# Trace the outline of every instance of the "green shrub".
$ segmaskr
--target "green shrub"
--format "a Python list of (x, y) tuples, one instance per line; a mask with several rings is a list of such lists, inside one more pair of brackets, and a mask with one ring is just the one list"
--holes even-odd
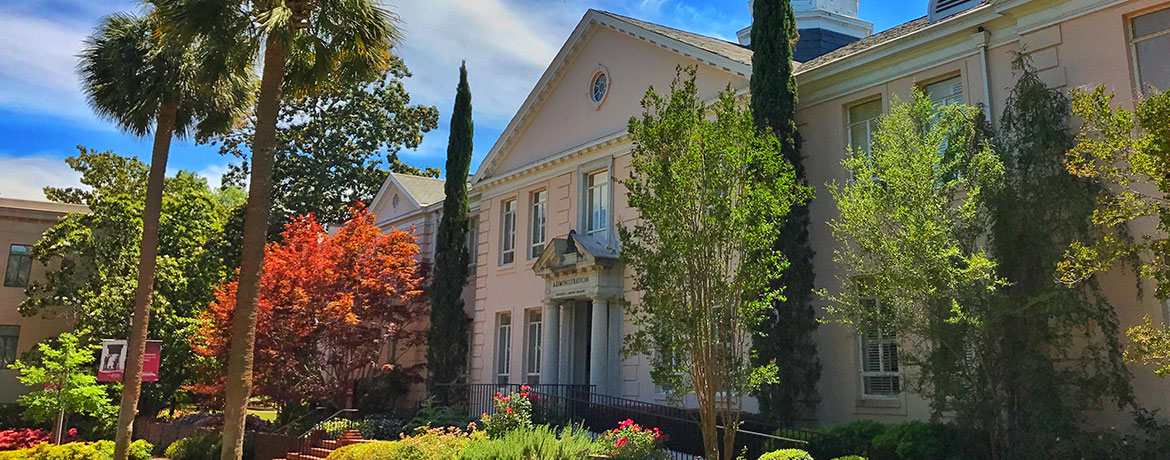
[(657, 427), (651, 428), (645, 428), (636, 423), (631, 418), (619, 423), (617, 428), (605, 431), (597, 439), (594, 454), (607, 455), (611, 458), (622, 460), (667, 460), (670, 455), (662, 448), (663, 434)]
[[(105, 440), (94, 442), (77, 442), (60, 445), (54, 445), (47, 443), (43, 443), (31, 448), (4, 452), (0, 453), (0, 460), (109, 460), (113, 457), (114, 441)], [(130, 444), (129, 455), (130, 460), (150, 460), (153, 447), (147, 441), (139, 440)]]
[[(217, 431), (202, 431), (188, 437), (176, 440), (163, 451), (163, 455), (172, 460), (220, 460), (222, 446), (221, 433)], [(243, 456), (245, 460), (250, 459), (254, 456), (253, 447), (253, 436), (246, 432), (244, 442), (244, 451)]]
[(221, 434), (213, 432), (201, 432), (188, 437), (176, 440), (165, 449), (164, 456), (172, 460), (214, 460), (219, 458), (222, 445), (221, 440)]
[(506, 433), (513, 430), (522, 429), (530, 430), (533, 426), (532, 419), (532, 405), (528, 391), (530, 387), (523, 385), (518, 393), (512, 393), (506, 396), (499, 392), (493, 397), (496, 413), (491, 415), (484, 413), (482, 419), (483, 428), (486, 432), (489, 438), (501, 437)]
[(850, 456), (839, 457), (833, 460), (867, 460), (866, 458), (856, 455), (848, 455)]
[(806, 451), (798, 449), (782, 449), (767, 453), (758, 458), (761, 460), (814, 460)]
[(590, 438), (589, 433), (578, 427), (566, 427), (558, 433), (556, 429), (547, 425), (543, 425), (530, 429), (508, 431), (501, 436), (471, 443), (459, 456), (458, 460), (566, 460), (585, 459), (596, 444)]
[(461, 452), (475, 441), (484, 439), (482, 432), (469, 434), (457, 429), (447, 428), (425, 429), (419, 429), (416, 435), (395, 441), (381, 441), (349, 445), (333, 451), (325, 460), (455, 460)]
[[(832, 458), (841, 457), (856, 453), (869, 451), (873, 454), (872, 440), (886, 431), (887, 425), (871, 420), (859, 420), (842, 425), (821, 428), (817, 431), (829, 436), (810, 438), (806, 450), (816, 458)], [(897, 460), (888, 456), (874, 455), (874, 460)], [(786, 436), (788, 432), (778, 432), (776, 436)]]
[(324, 460), (361, 460), (374, 457), (370, 454), (377, 450), (386, 448), (388, 444), (393, 444), (393, 441), (376, 441), (378, 442), (360, 443), (347, 445), (339, 448), (331, 452)]
[(972, 436), (964, 436), (957, 430), (949, 425), (916, 421), (912, 421), (888, 426), (884, 432), (872, 440), (874, 459), (879, 460), (891, 459), (902, 460), (970, 460), (978, 458)]
[(433, 396), (423, 401), (422, 405), (416, 415), (406, 426), (402, 431), (404, 433), (414, 433), (418, 428), (437, 427), (457, 427), (462, 428), (467, 426), (471, 419), (449, 407), (435, 404)]

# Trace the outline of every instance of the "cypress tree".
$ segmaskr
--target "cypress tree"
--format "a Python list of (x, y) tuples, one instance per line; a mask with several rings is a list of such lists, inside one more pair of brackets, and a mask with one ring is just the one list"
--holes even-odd
[(427, 333), (428, 346), (427, 358), (430, 375), (428, 382), (430, 393), (440, 395), (441, 403), (449, 401), (438, 384), (457, 383), (465, 368), (469, 347), (467, 329), (470, 321), (465, 312), (462, 293), (468, 277), (469, 252), (465, 242), (469, 227), (468, 193), (466, 185), (473, 149), (473, 127), (470, 92), (465, 63), (460, 66), (460, 79), (452, 115), (446, 165), (445, 196), (442, 215), (437, 232), (434, 274), (430, 292), (431, 306), (430, 324)]
[[(814, 273), (813, 260), (814, 252), (809, 243), (809, 208), (806, 203), (793, 207), (783, 223), (775, 244), (791, 265), (773, 283), (782, 290), (786, 299), (773, 302), (772, 308), (756, 333), (753, 342), (753, 357), (757, 365), (773, 362), (778, 366), (778, 383), (761, 386), (757, 393), (761, 413), (778, 422), (789, 423), (812, 415), (819, 400), (816, 387), (821, 371), (813, 334), (818, 325), (813, 304)], [(800, 150), (801, 139), (794, 118), (797, 102), (797, 82), (793, 72), (793, 49), (798, 38), (794, 12), (789, 0), (755, 0), (753, 4), (752, 47), (751, 105), (756, 125), (761, 129), (769, 129), (782, 142), (782, 154), (794, 167), (798, 182), (808, 182)]]

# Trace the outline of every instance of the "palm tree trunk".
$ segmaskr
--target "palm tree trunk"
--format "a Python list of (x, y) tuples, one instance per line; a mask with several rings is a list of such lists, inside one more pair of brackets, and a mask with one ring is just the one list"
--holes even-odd
[(122, 376), (123, 390), (116, 430), (114, 460), (127, 460), (129, 446), (132, 436), (134, 419), (137, 415), (137, 405), (141, 392), (145, 346), (148, 335), (150, 306), (156, 269), (159, 227), (166, 166), (176, 118), (177, 104), (174, 100), (162, 104), (158, 113), (143, 216), (143, 228), (130, 338), (127, 347), (126, 367)]
[(243, 442), (247, 404), (251, 393), (256, 323), (265, 246), (271, 205), (271, 191), (277, 118), (279, 110), (286, 62), (288, 55), (287, 44), (270, 36), (266, 43), (260, 91), (257, 102), (255, 132), (253, 142), (248, 201), (246, 205), (236, 306), (233, 319), (226, 384), (223, 437), (221, 460), (241, 460), (243, 455)]

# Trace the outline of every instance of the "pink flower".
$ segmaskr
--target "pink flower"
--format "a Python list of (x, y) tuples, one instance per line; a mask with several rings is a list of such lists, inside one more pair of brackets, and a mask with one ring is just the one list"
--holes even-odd
[(627, 441), (629, 439), (625, 437), (622, 437), (615, 442), (615, 446), (620, 447), (626, 446), (625, 445)]
[(513, 413), (513, 409), (512, 408), (508, 408), (507, 410), (507, 414), (508, 412), (509, 414)]

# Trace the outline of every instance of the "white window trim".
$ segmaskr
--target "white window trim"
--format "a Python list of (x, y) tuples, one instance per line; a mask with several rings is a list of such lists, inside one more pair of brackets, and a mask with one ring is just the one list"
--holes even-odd
[[(495, 320), (495, 326), (496, 330), (495, 339), (495, 356), (494, 369), (495, 383), (510, 383), (511, 353), (512, 331), (512, 326), (513, 320), (511, 312), (501, 312), (496, 315)], [(504, 320), (505, 316), (507, 319), (505, 324)]]
[[(608, 240), (612, 218), (612, 179), (608, 168), (604, 168), (585, 173), (583, 177), (584, 195), (584, 207), (585, 233), (590, 236), (599, 235), (604, 235)], [(592, 194), (594, 190), (603, 190), (605, 191), (605, 196), (600, 204), (603, 208), (605, 217), (597, 228), (590, 228), (590, 222), (593, 216), (593, 206)], [(590, 186), (589, 179), (596, 176), (605, 176), (606, 182), (604, 186)]]
[[(509, 266), (515, 263), (516, 213), (516, 205), (517, 199), (505, 199), (501, 202), (500, 225), (501, 232), (499, 265), (504, 266)], [(506, 261), (506, 256), (511, 255), (511, 261)], [(511, 210), (507, 209), (509, 204), (512, 206)]]
[[(528, 260), (537, 259), (547, 243), (547, 225), (548, 193), (547, 188), (530, 193), (530, 200), (529, 238), (528, 253)], [(540, 216), (539, 229), (537, 227), (537, 218), (539, 214), (544, 214)], [(537, 199), (542, 193), (544, 197), (542, 201), (537, 201)], [(535, 236), (539, 233), (540, 237), (539, 241), (536, 241)], [(536, 212), (539, 205), (541, 209), (541, 213)], [(536, 250), (538, 246), (540, 250)]]
[[(857, 338), (859, 355), (858, 353), (859, 385), (860, 383), (859, 392), (862, 399), (871, 400), (895, 400), (900, 399), (902, 392), (902, 380), (899, 366), (899, 371), (865, 371), (865, 365), (866, 343), (864, 337), (864, 331)], [(898, 383), (899, 391), (896, 395), (876, 394), (871, 394), (866, 392), (866, 387), (865, 382), (868, 377), (894, 377)], [(893, 334), (893, 338), (890, 338), (879, 329), (878, 331), (880, 338), (878, 342), (879, 350), (879, 359), (881, 359), (881, 354), (880, 347), (888, 343), (893, 343), (897, 346), (897, 333)], [(886, 367), (881, 365), (879, 363), (879, 367)]]
[(615, 181), (613, 175), (613, 157), (608, 155), (579, 165), (576, 171), (577, 191), (577, 231), (582, 234), (587, 234), (588, 216), (588, 194), (587, 179), (588, 175), (603, 170), (607, 171), (609, 182), (609, 190), (607, 203), (608, 209), (606, 227), (606, 240), (613, 243), (616, 238), (614, 227), (615, 221), (614, 212), (614, 189)]
[[(599, 64), (591, 74), (587, 82), (586, 94), (586, 98), (592, 106), (594, 110), (600, 110), (600, 108), (605, 102), (611, 92), (613, 81), (612, 77), (605, 66)], [(601, 75), (605, 75), (606, 83), (605, 90), (600, 100), (594, 100), (592, 94), (594, 85), (597, 79)]]
[(847, 127), (847, 138), (850, 148), (853, 149), (853, 131), (859, 127), (865, 127), (868, 144), (865, 148), (867, 152), (872, 151), (873, 135), (876, 130), (876, 123), (884, 113), (884, 104), (881, 113), (876, 117), (859, 121), (852, 120), (852, 109), (863, 105), (875, 102), (883, 104), (881, 97), (864, 100), (850, 105), (846, 107)]
[[(538, 384), (542, 370), (543, 346), (543, 332), (544, 324), (542, 311), (538, 308), (534, 309), (529, 309), (525, 311), (525, 365), (524, 383), (529, 384)], [(540, 316), (539, 320), (533, 321), (534, 314)]]
[[(936, 106), (944, 106), (949, 105), (964, 104), (966, 100), (965, 93), (967, 89), (961, 74), (946, 77), (931, 81), (925, 84), (918, 86)], [(951, 93), (939, 98), (934, 97), (928, 90), (931, 86), (952, 81), (958, 82), (959, 90), (957, 93)]]
[[(1135, 19), (1148, 15), (1163, 12), (1163, 9), (1157, 9), (1133, 15), (1126, 18), (1125, 25), (1127, 33), (1127, 45), (1129, 49), (1132, 73), (1133, 75), (1132, 79), (1136, 87), (1135, 95), (1140, 96), (1145, 94), (1146, 89), (1146, 85), (1143, 81), (1139, 59), (1138, 60), (1137, 47), (1138, 43), (1148, 40), (1158, 38), (1170, 34), (1170, 28), (1159, 32), (1136, 38), (1133, 23)], [(1162, 91), (1170, 91), (1168, 87)]]

